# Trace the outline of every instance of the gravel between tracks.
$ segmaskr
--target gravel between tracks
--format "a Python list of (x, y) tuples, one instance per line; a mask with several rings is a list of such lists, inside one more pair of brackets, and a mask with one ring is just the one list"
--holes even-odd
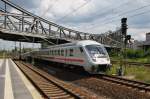
[(96, 93), (96, 94), (103, 95), (110, 97), (113, 99), (150, 99), (150, 96), (147, 92), (147, 94), (144, 92), (140, 92), (136, 89), (128, 88), (130, 87), (122, 86), (122, 85), (120, 86), (116, 84), (112, 83), (102, 80), (94, 78), (85, 78), (80, 80), (74, 81), (74, 83), (80, 86), (86, 87), (87, 89), (92, 91)]

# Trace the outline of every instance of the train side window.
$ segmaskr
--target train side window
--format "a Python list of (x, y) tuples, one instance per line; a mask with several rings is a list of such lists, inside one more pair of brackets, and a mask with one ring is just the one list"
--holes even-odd
[(52, 55), (54, 55), (54, 51), (52, 49)]
[(55, 54), (53, 55), (56, 55), (56, 51), (55, 49)]
[(58, 50), (58, 54), (60, 57), (60, 50)]
[(64, 56), (64, 50), (61, 50), (61, 56)]
[(65, 51), (65, 56), (67, 56), (67, 48)]
[(81, 53), (83, 53), (83, 48), (81, 47), (79, 47)]
[(59, 57), (59, 50), (57, 50), (57, 54)]
[(55, 55), (57, 55), (57, 50), (55, 50)]
[(56, 55), (58, 55), (58, 50), (56, 50)]
[(73, 56), (73, 49), (70, 49), (70, 56)]
[(49, 55), (51, 55), (51, 50), (49, 50)]
[(57, 50), (55, 50), (55, 55), (57, 55)]

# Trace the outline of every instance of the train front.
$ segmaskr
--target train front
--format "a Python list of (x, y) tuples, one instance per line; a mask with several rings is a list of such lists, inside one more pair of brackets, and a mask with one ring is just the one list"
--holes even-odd
[(90, 62), (89, 62), (91, 66), (88, 68), (90, 68), (90, 72), (95, 73), (101, 72), (105, 72), (109, 69), (111, 65), (109, 56), (106, 50), (103, 45), (99, 44), (100, 45), (86, 45), (85, 47), (89, 56)]

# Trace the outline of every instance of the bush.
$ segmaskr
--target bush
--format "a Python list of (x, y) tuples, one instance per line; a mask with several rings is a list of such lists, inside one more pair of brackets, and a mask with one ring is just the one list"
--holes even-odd
[(145, 57), (149, 57), (150, 55), (150, 47), (145, 53), (144, 55)]
[(123, 54), (124, 58), (126, 53), (127, 57), (128, 58), (140, 58), (144, 57), (144, 51), (143, 50), (139, 50), (127, 49), (125, 54), (125, 51)]

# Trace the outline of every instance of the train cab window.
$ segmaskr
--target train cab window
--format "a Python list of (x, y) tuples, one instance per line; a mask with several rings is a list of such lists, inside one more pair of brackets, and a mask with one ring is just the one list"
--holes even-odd
[(64, 56), (64, 50), (61, 50), (61, 56)]
[(83, 48), (81, 47), (79, 47), (81, 53), (83, 53)]
[(98, 57), (96, 58), (106, 57), (107, 53), (103, 47), (99, 45), (87, 45), (86, 48), (89, 53), (91, 57)]
[(73, 49), (70, 49), (70, 56), (73, 56)]

